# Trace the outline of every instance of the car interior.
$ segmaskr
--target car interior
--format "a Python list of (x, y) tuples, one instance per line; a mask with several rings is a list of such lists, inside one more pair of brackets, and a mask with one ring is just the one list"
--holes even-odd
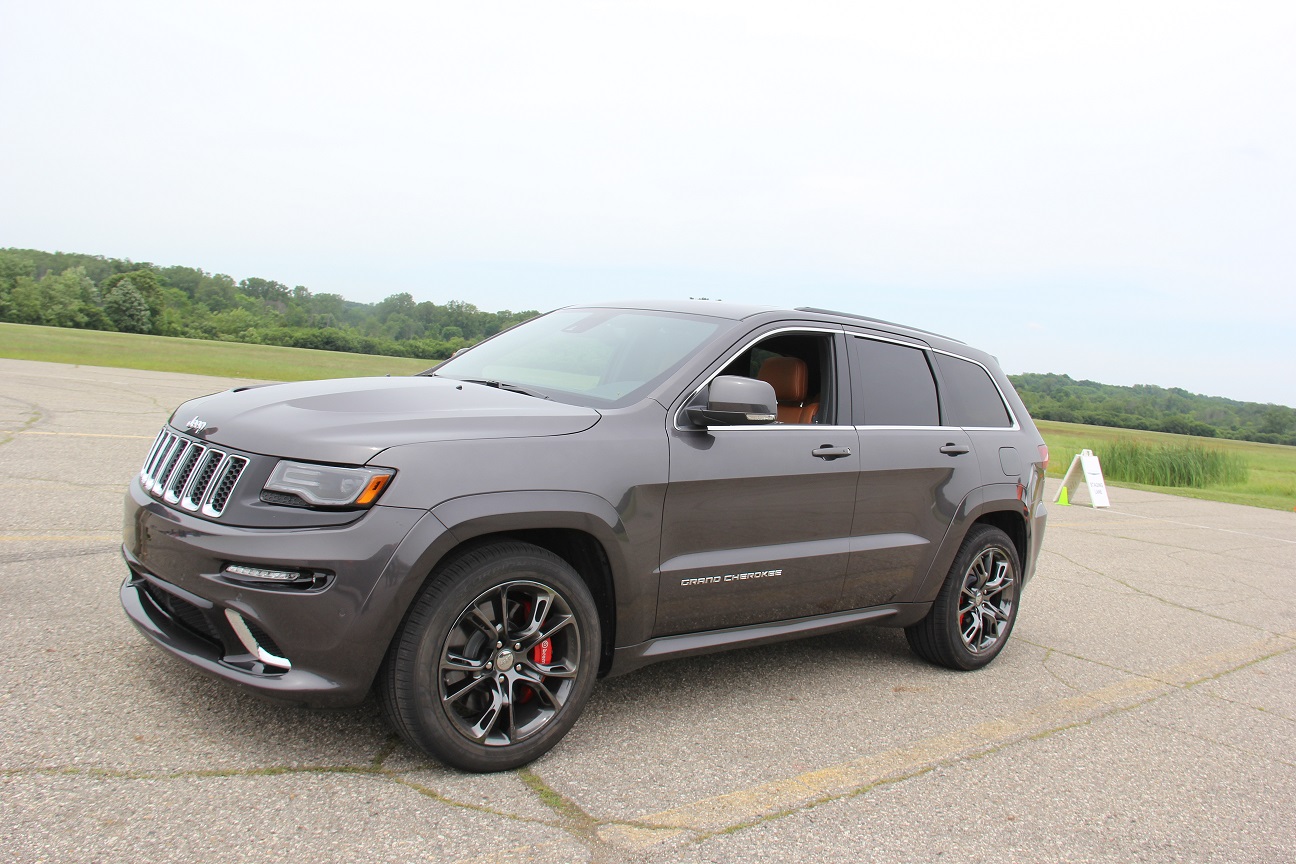
[(782, 333), (764, 340), (735, 357), (721, 373), (759, 379), (770, 383), (774, 388), (778, 404), (777, 412), (779, 424), (831, 424), (833, 420), (832, 376), (823, 373), (832, 367), (832, 352), (831, 337), (826, 334)]

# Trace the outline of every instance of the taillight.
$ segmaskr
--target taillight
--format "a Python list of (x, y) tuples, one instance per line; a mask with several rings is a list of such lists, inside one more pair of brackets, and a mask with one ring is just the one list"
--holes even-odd
[(1037, 446), (1042, 466), (1042, 470), (1046, 472), (1049, 464), (1049, 450), (1047, 444), (1042, 444)]

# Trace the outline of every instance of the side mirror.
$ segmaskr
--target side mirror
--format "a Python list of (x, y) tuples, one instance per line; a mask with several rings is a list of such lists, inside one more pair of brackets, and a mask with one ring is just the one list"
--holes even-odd
[(689, 407), (686, 412), (691, 422), (702, 427), (765, 424), (776, 422), (777, 417), (777, 399), (772, 385), (765, 381), (737, 376), (719, 376), (710, 383), (706, 405)]

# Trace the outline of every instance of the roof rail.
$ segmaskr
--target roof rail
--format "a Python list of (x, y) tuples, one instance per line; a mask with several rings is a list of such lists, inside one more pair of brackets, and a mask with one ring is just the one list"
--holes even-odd
[(961, 344), (966, 344), (959, 340), (942, 334), (876, 318), (850, 313), (808, 306), (806, 307), (796, 307), (795, 311), (838, 316), (876, 324), (880, 324), (912, 332), (940, 338)]

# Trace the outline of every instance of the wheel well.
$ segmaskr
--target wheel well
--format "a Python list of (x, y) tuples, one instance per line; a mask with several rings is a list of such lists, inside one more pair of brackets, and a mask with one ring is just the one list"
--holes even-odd
[(615, 642), (615, 594), (610, 563), (602, 546), (596, 538), (580, 530), (556, 528), (515, 530), (477, 536), (465, 542), (445, 555), (438, 564), (438, 568), (464, 552), (503, 540), (517, 540), (543, 548), (566, 561), (580, 576), (589, 589), (599, 611), (602, 640), (600, 655), (600, 675), (606, 674), (611, 664)]
[(1018, 514), (1008, 511), (995, 511), (980, 516), (974, 524), (986, 524), (1000, 529), (1011, 539), (1018, 553), (1019, 559), (1024, 567), (1027, 557), (1027, 548), (1026, 525), (1025, 520)]

